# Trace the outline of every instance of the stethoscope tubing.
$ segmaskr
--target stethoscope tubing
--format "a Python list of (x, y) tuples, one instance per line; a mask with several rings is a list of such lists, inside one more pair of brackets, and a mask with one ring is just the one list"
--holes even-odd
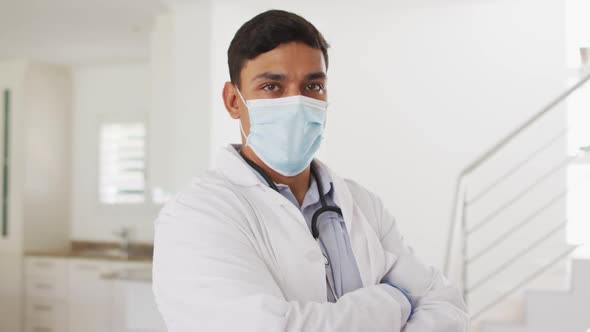
[[(317, 225), (320, 214), (328, 212), (333, 212), (338, 214), (343, 218), (342, 210), (336, 206), (330, 206), (326, 203), (325, 196), (323, 192), (323, 187), (321, 183), (320, 178), (314, 166), (310, 164), (310, 171), (316, 182), (322, 207), (315, 211), (312, 216), (311, 227), (312, 235), (321, 247), (319, 236), (319, 230)], [(269, 187), (279, 193), (279, 190), (272, 179), (270, 177), (261, 167), (248, 158), (242, 155), (243, 159), (256, 171), (260, 174), (267, 183)], [(336, 301), (339, 297), (337, 295), (333, 284), (330, 280), (326, 270), (326, 279), (331, 293)], [(324, 265), (326, 269), (330, 268), (329, 259), (326, 258), (329, 263)]]

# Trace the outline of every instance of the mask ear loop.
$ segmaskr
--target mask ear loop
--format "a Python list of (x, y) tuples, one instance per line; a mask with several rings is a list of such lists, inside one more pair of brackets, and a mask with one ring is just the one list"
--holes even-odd
[(240, 98), (244, 104), (245, 105), (247, 106), (247, 104), (240, 91), (238, 87), (237, 86), (235, 87), (237, 91)]
[(323, 141), (325, 138), (325, 132), (327, 124), (328, 118), (328, 114), (327, 110), (328, 110), (329, 103), (326, 103), (326, 106), (323, 112), (324, 112), (324, 116), (323, 129), (322, 135), (321, 136)]
[[(244, 146), (247, 146), (248, 144), (248, 136), (246, 135), (242, 125), (242, 121), (240, 119), (239, 124), (240, 130), (245, 140), (245, 142)], [(238, 89), (236, 85), (236, 89), (240, 98), (246, 107), (247, 107), (247, 104), (240, 91), (239, 88)]]
[(245, 140), (245, 142), (244, 146), (248, 146), (248, 138), (243, 129), (243, 127), (241, 121), (239, 121), (239, 125), (241, 133), (243, 136)]

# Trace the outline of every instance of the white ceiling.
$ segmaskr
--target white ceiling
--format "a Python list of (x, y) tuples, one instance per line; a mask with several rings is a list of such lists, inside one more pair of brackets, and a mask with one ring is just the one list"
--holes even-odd
[(159, 0), (0, 0), (0, 59), (29, 59), (53, 63), (72, 64), (86, 64), (124, 62), (143, 60), (147, 59), (149, 48), (149, 34), (155, 15), (164, 10)]

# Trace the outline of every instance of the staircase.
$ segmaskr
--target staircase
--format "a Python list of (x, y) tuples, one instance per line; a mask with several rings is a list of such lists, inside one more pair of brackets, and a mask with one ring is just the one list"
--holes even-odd
[(534, 115), (496, 143), (462, 171), (457, 180), (445, 265), (445, 274), (453, 282), (461, 286), (471, 317), (471, 332), (545, 332), (590, 332), (590, 256), (581, 259), (579, 246), (569, 244), (567, 238), (566, 197), (580, 189), (578, 184), (568, 184), (566, 169), (582, 161), (590, 166), (590, 154), (568, 155), (564, 150), (570, 128), (564, 120), (567, 108), (564, 102), (581, 95), (590, 97), (590, 73), (579, 81)]
[(590, 331), (590, 260), (573, 259), (571, 263), (571, 285), (568, 291), (530, 291), (525, 294), (525, 306), (526, 310), (524, 321), (517, 323), (495, 322), (483, 322), (480, 327), (480, 332), (583, 332)]

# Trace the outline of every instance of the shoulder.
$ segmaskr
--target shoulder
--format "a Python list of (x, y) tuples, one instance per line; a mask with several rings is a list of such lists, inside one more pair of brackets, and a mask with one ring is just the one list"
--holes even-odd
[(364, 213), (373, 215), (382, 209), (382, 204), (380, 199), (378, 196), (356, 181), (349, 178), (342, 177), (335, 171), (319, 160), (315, 160), (322, 170), (328, 174), (335, 186), (344, 188), (350, 196), (354, 204), (361, 209)]
[(380, 197), (359, 183), (351, 179), (344, 179), (353, 199), (354, 204), (357, 206), (377, 233), (380, 234), (383, 228), (384, 206)]
[(379, 196), (356, 181), (349, 178), (345, 178), (341, 177), (324, 164), (322, 164), (328, 171), (335, 184), (343, 184), (343, 186), (349, 194), (355, 209), (362, 214), (377, 234), (381, 237), (385, 230), (389, 228), (388, 222), (388, 214)]
[[(403, 238), (399, 232), (396, 219), (388, 210), (379, 196), (352, 180), (347, 179), (345, 180), (353, 198), (354, 204), (361, 212), (365, 216), (366, 220), (371, 226), (383, 244), (385, 238), (392, 237), (400, 240), (395, 242), (396, 246), (400, 245)], [(389, 246), (392, 244), (386, 244)], [(398, 248), (397, 250), (402, 250)]]
[(209, 171), (201, 176), (193, 178), (187, 186), (181, 190), (169, 201), (163, 206), (159, 213), (156, 224), (167, 222), (197, 224), (202, 225), (205, 223), (223, 221), (223, 222), (238, 221), (244, 217), (243, 206), (234, 187), (229, 182), (224, 179), (222, 175), (215, 171)]
[(355, 202), (360, 205), (367, 208), (373, 208), (375, 204), (380, 203), (380, 200), (378, 196), (356, 181), (348, 178), (344, 178), (343, 180), (346, 184)]

